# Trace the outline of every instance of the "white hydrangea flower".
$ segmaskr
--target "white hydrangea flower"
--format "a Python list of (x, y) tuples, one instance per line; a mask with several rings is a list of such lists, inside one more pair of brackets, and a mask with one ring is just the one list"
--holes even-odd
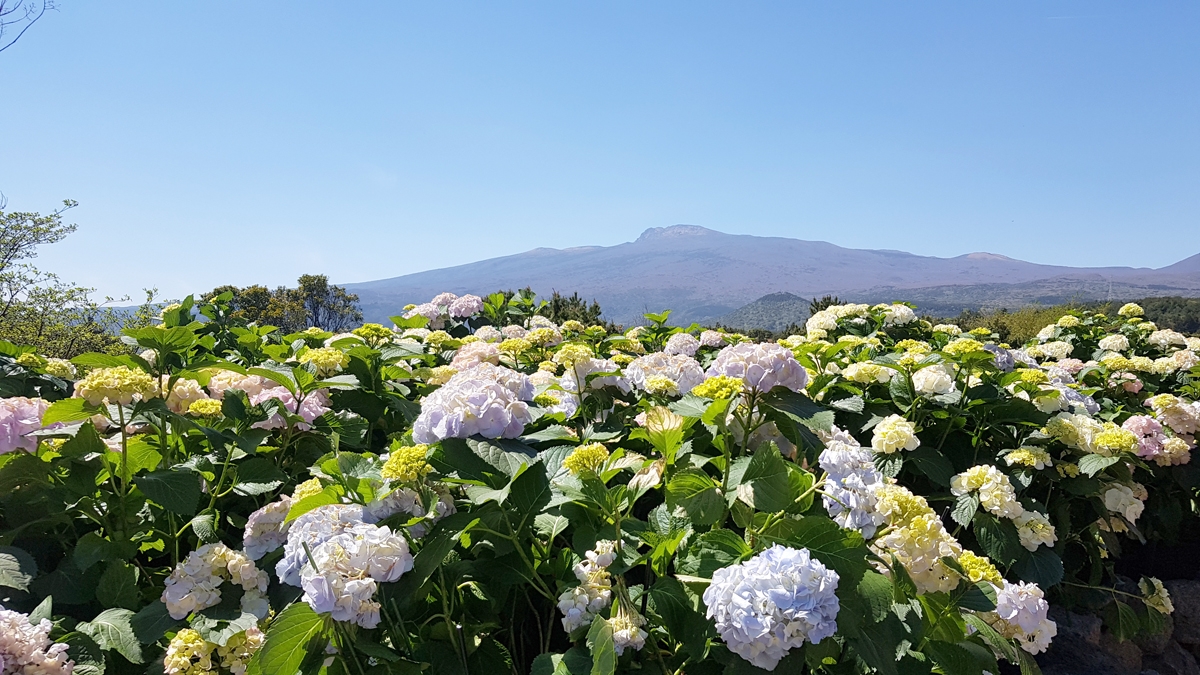
[(917, 316), (913, 309), (905, 305), (896, 303), (888, 306), (884, 306), (884, 321), (885, 325), (903, 325), (911, 323), (917, 320)]
[(610, 605), (612, 600), (612, 580), (607, 568), (616, 558), (616, 541), (597, 541), (596, 548), (587, 552), (584, 560), (574, 566), (573, 571), (580, 584), (567, 590), (559, 596), (558, 607), (563, 614), (562, 625), (569, 634), (581, 626), (590, 625), (597, 614)]
[(962, 329), (958, 326), (954, 324), (938, 324), (933, 327), (933, 332), (942, 332), (952, 336), (961, 335)]
[(673, 355), (694, 356), (701, 346), (701, 342), (694, 336), (689, 333), (681, 332), (673, 335), (668, 339), (664, 347), (664, 353)]
[[(899, 563), (904, 567), (921, 593), (948, 592), (958, 586), (959, 576), (942, 562), (943, 557), (959, 558), (964, 551), (945, 529), (941, 520), (924, 499), (901, 486), (893, 484), (882, 484), (875, 491), (876, 509), (884, 518), (888, 528), (870, 544), (884, 561), (894, 555)], [(890, 574), (886, 566), (880, 566), (880, 572)]]
[(860, 383), (889, 383), (896, 371), (892, 369), (872, 362), (857, 362), (849, 365), (842, 371), (842, 376), (849, 380)]
[(1044, 598), (1044, 593), (1035, 583), (1015, 583), (1004, 581), (1003, 585), (997, 592), (997, 610), (980, 615), (1004, 637), (1018, 640), (1022, 649), (1031, 654), (1038, 654), (1047, 649), (1057, 632), (1056, 623), (1048, 619), (1049, 604)]
[(956, 390), (954, 373), (948, 365), (942, 364), (936, 364), (919, 369), (911, 376), (916, 392), (925, 396), (932, 396), (949, 393)]
[(474, 335), (484, 342), (494, 343), (502, 341), (505, 337), (501, 331), (493, 326), (489, 325), (485, 325), (475, 330)]
[(454, 318), (466, 318), (474, 315), (483, 310), (484, 302), (479, 296), (468, 294), (459, 297), (449, 303), (447, 313)]
[(625, 369), (625, 375), (633, 386), (644, 391), (653, 391), (655, 383), (652, 378), (665, 377), (675, 384), (673, 395), (683, 395), (705, 380), (705, 374), (699, 364), (692, 357), (679, 354), (653, 353), (633, 360)]
[(812, 557), (808, 549), (796, 549), (775, 545), (744, 562), (717, 570), (703, 595), (708, 617), (714, 621), (719, 634), (730, 650), (757, 667), (773, 670), (791, 649), (802, 647), (805, 642), (816, 643), (836, 633), (836, 618), (840, 608), (836, 592), (840, 576)]
[(1172, 345), (1187, 346), (1186, 337), (1182, 334), (1172, 330), (1154, 330), (1147, 338), (1147, 342), (1152, 345), (1161, 349), (1167, 349)]
[(614, 650), (618, 656), (623, 655), (626, 650), (639, 651), (644, 647), (646, 638), (648, 634), (642, 627), (647, 621), (635, 609), (628, 607), (626, 602), (620, 602), (616, 615), (609, 621), (613, 634)]
[(1130, 523), (1135, 523), (1144, 510), (1144, 503), (1135, 493), (1134, 489), (1124, 484), (1113, 484), (1104, 492), (1103, 499), (1106, 507), (1110, 512), (1120, 514)]
[(840, 527), (859, 530), (865, 538), (870, 539), (885, 519), (876, 510), (875, 489), (884, 484), (884, 478), (875, 467), (872, 451), (865, 449), (849, 434), (834, 427), (827, 438), (822, 438), (826, 446), (818, 458), (819, 467), (827, 473), (825, 493), (822, 498), (827, 513)]
[(1143, 577), (1139, 582), (1139, 588), (1143, 595), (1144, 602), (1147, 606), (1164, 615), (1173, 613), (1174, 607), (1168, 591), (1160, 580), (1154, 577)]
[(711, 330), (706, 330), (701, 332), (700, 341), (700, 345), (704, 347), (722, 347), (726, 344), (726, 340), (723, 334), (717, 331)]
[(463, 371), (485, 362), (498, 366), (500, 359), (500, 351), (496, 345), (482, 340), (466, 344), (460, 347), (449, 365), (457, 371)]
[(380, 606), (373, 599), (377, 584), (395, 581), (412, 568), (414, 562), (406, 539), (388, 528), (360, 522), (333, 536), (311, 549), (311, 561), (306, 562), (300, 571), (301, 586), (305, 592), (303, 598), (317, 614), (330, 614), (334, 620), (354, 623), (368, 629), (376, 627), (380, 619)]
[(513, 325), (505, 326), (499, 330), (505, 339), (513, 339), (524, 338), (527, 334), (526, 329), (521, 326), (513, 324)]
[(808, 380), (807, 372), (796, 360), (792, 352), (783, 346), (776, 344), (741, 343), (729, 346), (721, 350), (707, 372), (708, 377), (723, 375), (742, 379), (748, 389), (756, 389), (762, 392), (767, 392), (777, 386), (783, 386), (795, 392), (803, 392)]
[(1026, 510), (1014, 519), (1014, 523), (1017, 528), (1021, 545), (1029, 551), (1034, 551), (1040, 546), (1052, 547), (1057, 540), (1055, 528), (1044, 514), (1031, 510)]
[(525, 374), (484, 362), (452, 376), (449, 381), (422, 401), (421, 412), (413, 426), (414, 442), (430, 444), (449, 438), (466, 438), (477, 434), (489, 438), (517, 438), (532, 420), (527, 403), (534, 398), (534, 387)]
[(270, 579), (265, 571), (258, 570), (253, 561), (241, 551), (236, 551), (220, 543), (205, 544), (192, 552), (180, 563), (166, 580), (161, 599), (173, 619), (183, 619), (193, 612), (217, 605), (221, 599), (220, 585), (227, 580), (242, 587), (244, 591), (241, 602), (243, 610), (254, 614), (260, 619), (265, 618), (269, 609), (264, 595)]
[(318, 507), (298, 517), (292, 521), (284, 548), (284, 557), (276, 564), (276, 575), (282, 583), (294, 586), (300, 586), (300, 570), (309, 562), (303, 544), (307, 544), (310, 550), (326, 540), (367, 520), (372, 520), (365, 512), (361, 505), (351, 504), (332, 504)]
[(884, 454), (891, 454), (903, 449), (909, 451), (914, 450), (921, 444), (915, 433), (915, 424), (898, 415), (893, 414), (879, 422), (873, 429), (872, 448), (877, 452)]
[[(615, 387), (623, 393), (629, 393), (632, 388), (630, 382), (622, 375), (620, 366), (609, 359), (587, 358), (576, 361), (567, 367), (560, 381), (563, 389), (574, 394), (580, 394), (588, 390), (598, 390), (607, 387)], [(597, 373), (614, 373), (597, 377), (589, 377)]]
[(284, 494), (278, 501), (272, 502), (252, 513), (247, 520), (243, 536), (243, 548), (247, 556), (252, 560), (259, 560), (265, 555), (283, 546), (286, 542), (291, 523), (284, 521), (294, 502), (290, 496)]
[(1130, 345), (1126, 336), (1119, 334), (1114, 334), (1104, 337), (1099, 341), (1098, 345), (1101, 350), (1116, 352), (1122, 352), (1128, 350)]
[(43, 619), (36, 624), (31, 623), (27, 615), (0, 607), (0, 673), (18, 675), (71, 675), (76, 664), (67, 656), (68, 645), (64, 643), (53, 643), (49, 636), (54, 625), (47, 619)]
[(1022, 505), (1017, 501), (1016, 494), (1007, 475), (992, 465), (977, 465), (951, 478), (951, 491), (956, 497), (977, 491), (981, 506), (988, 512), (1000, 517), (1011, 519), (1018, 517), (1024, 512)]

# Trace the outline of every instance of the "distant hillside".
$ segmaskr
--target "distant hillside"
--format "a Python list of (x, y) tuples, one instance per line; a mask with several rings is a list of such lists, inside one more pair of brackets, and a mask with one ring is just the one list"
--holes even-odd
[(940, 313), (953, 314), (965, 307), (1019, 306), (1036, 300), (1048, 304), (1066, 299), (1099, 299), (1171, 295), (1191, 297), (1200, 296), (1200, 254), (1159, 270), (1126, 267), (1080, 268), (1035, 264), (988, 253), (973, 253), (951, 258), (921, 256), (899, 251), (846, 249), (823, 241), (724, 234), (694, 225), (647, 229), (636, 241), (613, 246), (545, 249), (371, 282), (344, 284), (350, 292), (359, 294), (366, 321), (380, 321), (399, 312), (406, 303), (423, 303), (441, 291), (482, 294), (528, 286), (544, 296), (555, 290), (599, 301), (608, 320), (628, 325), (641, 322), (642, 313), (671, 309), (673, 324), (714, 323), (769, 293), (787, 293), (803, 299), (833, 294), (845, 300), (880, 302), (900, 299), (911, 300)]
[(784, 292), (766, 295), (718, 319), (717, 323), (735, 329), (744, 330), (756, 328), (779, 332), (793, 324), (802, 325), (809, 317), (810, 300)]

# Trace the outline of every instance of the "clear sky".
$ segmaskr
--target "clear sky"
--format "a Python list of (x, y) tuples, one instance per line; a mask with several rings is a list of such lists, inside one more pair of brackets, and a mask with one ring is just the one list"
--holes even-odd
[(646, 228), (686, 222), (728, 232), (827, 240), (846, 247), (897, 249), (945, 257), (979, 250), (1061, 264), (1162, 266), (1200, 251), (1200, 2), (617, 2), (114, 2), (59, 0), (61, 5), (0, 56), (0, 186), (12, 210), (51, 210), (62, 198), (78, 199), (78, 233), (42, 253), (42, 267), (115, 296), (155, 285), (170, 298), (222, 284), (286, 284), (302, 273), (325, 273), (338, 283), (371, 280), (528, 250), (630, 241)]

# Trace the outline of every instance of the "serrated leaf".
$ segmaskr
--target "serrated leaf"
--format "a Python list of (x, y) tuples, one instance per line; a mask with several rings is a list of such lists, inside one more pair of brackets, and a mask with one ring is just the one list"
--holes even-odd
[(182, 622), (171, 618), (164, 603), (159, 598), (139, 610), (130, 620), (130, 624), (138, 640), (144, 645), (154, 644), (168, 631)]
[(1081, 458), (1077, 464), (1080, 471), (1090, 477), (1094, 476), (1108, 467), (1114, 465), (1119, 461), (1119, 457), (1110, 457), (1093, 454), (1089, 454)]
[(838, 573), (841, 578), (838, 584), (857, 585), (869, 567), (867, 560), (868, 550), (860, 533), (853, 530), (844, 530), (828, 518), (811, 516), (798, 519), (781, 520), (761, 533), (761, 539), (766, 543), (777, 543), (796, 548), (808, 548), (813, 556)]
[(717, 484), (705, 473), (698, 469), (688, 469), (674, 473), (666, 487), (666, 501), (669, 507), (682, 509), (697, 527), (715, 524), (724, 513), (725, 502), (719, 492)]
[(591, 675), (615, 675), (617, 656), (616, 658), (612, 627), (607, 619), (596, 617), (593, 622), (587, 634), (587, 642), (592, 658), (592, 664)]
[(1033, 552), (1025, 551), (1014, 565), (1013, 570), (1022, 580), (1037, 583), (1043, 590), (1047, 590), (1061, 582), (1064, 575), (1064, 568), (1062, 560), (1053, 550), (1047, 547), (1040, 547)]
[(140, 644), (133, 630), (130, 622), (135, 613), (130, 610), (115, 608), (102, 611), (93, 621), (77, 624), (76, 630), (87, 635), (95, 641), (102, 649), (116, 651), (134, 664), (144, 663)]
[(952, 519), (957, 523), (965, 527), (969, 526), (977, 511), (980, 505), (980, 500), (976, 491), (972, 491), (958, 497), (954, 508), (951, 515)]
[(116, 608), (135, 609), (139, 606), (138, 572), (137, 568), (121, 560), (116, 560), (109, 563), (101, 577), (96, 590), (96, 598), (105, 608)]
[(284, 484), (287, 480), (287, 476), (271, 461), (262, 457), (253, 457), (237, 465), (237, 473), (234, 491), (239, 494), (246, 496), (254, 496), (272, 492)]
[(255, 655), (251, 670), (268, 675), (280, 675), (296, 673), (309, 652), (324, 648), (319, 639), (324, 630), (325, 622), (307, 603), (297, 602), (289, 606), (274, 619), (267, 630), (264, 644), (260, 651)]
[(719, 529), (703, 533), (694, 539), (687, 548), (686, 553), (676, 560), (676, 569), (680, 574), (708, 578), (717, 570), (739, 562), (751, 554), (752, 550), (739, 535), (725, 529)]
[(47, 426), (57, 423), (64, 423), (88, 420), (100, 411), (101, 407), (90, 405), (84, 398), (67, 398), (52, 403), (46, 410), (42, 418), (42, 425)]
[(195, 514), (201, 495), (201, 490), (198, 476), (194, 473), (184, 470), (160, 470), (137, 477), (135, 484), (149, 499), (169, 511), (185, 517), (190, 517)]
[(534, 520), (534, 527), (541, 536), (551, 540), (566, 529), (570, 525), (569, 520), (565, 517), (560, 515), (542, 514), (538, 514)]
[(11, 588), (28, 592), (30, 584), (38, 572), (36, 562), (30, 554), (20, 548), (11, 546), (0, 546), (0, 586)]

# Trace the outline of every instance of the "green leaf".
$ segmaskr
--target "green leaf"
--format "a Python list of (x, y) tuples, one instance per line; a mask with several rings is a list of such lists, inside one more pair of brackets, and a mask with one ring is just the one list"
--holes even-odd
[(76, 629), (92, 638), (102, 649), (116, 651), (134, 664), (144, 663), (141, 648), (130, 622), (135, 613), (127, 609), (114, 608), (103, 611), (96, 618), (89, 622), (77, 624)]
[(1013, 567), (1013, 571), (1023, 580), (1036, 583), (1045, 591), (1062, 581), (1064, 574), (1064, 566), (1061, 558), (1052, 549), (1045, 547), (1040, 547), (1033, 552), (1025, 551)]
[(116, 472), (126, 480), (130, 480), (141, 471), (157, 469), (163, 457), (151, 444), (139, 437), (134, 437), (127, 441), (127, 463), (122, 470), (123, 456), (121, 452), (109, 450), (106, 454), (107, 460)]
[(696, 526), (705, 526), (715, 524), (724, 514), (725, 502), (719, 492), (718, 486), (712, 478), (699, 469), (687, 469), (678, 472), (671, 478), (666, 487), (666, 502), (670, 508), (682, 508)]
[(1017, 654), (1018, 649), (1006, 638), (1002, 636), (980, 616), (972, 613), (966, 613), (962, 616), (967, 622), (992, 650), (1010, 662), (1016, 664), (1019, 658)]
[(684, 417), (701, 418), (704, 414), (711, 402), (709, 399), (704, 398), (691, 394), (687, 394), (679, 400), (669, 404), (668, 407), (672, 412)]
[(835, 420), (834, 412), (803, 394), (794, 392), (782, 387), (777, 387), (764, 398), (763, 404), (787, 415), (796, 422), (814, 431), (829, 431), (832, 427)]
[(185, 517), (190, 517), (195, 514), (201, 495), (201, 490), (198, 476), (194, 473), (184, 470), (162, 470), (152, 472), (138, 477), (134, 482), (146, 497), (169, 511)]
[(245, 496), (254, 496), (272, 492), (284, 484), (287, 480), (287, 476), (271, 461), (262, 457), (253, 457), (237, 465), (237, 473), (234, 491), (238, 494)]
[(79, 570), (85, 571), (98, 562), (105, 562), (116, 556), (115, 547), (110, 541), (100, 536), (99, 532), (93, 531), (85, 534), (78, 540), (72, 554), (72, 558)]
[(885, 619), (889, 613), (893, 604), (894, 590), (891, 580), (887, 577), (872, 570), (867, 570), (855, 590), (856, 595), (863, 600), (869, 611), (869, 618), (872, 623), (877, 623)]
[(543, 513), (536, 516), (534, 520), (534, 526), (537, 532), (546, 539), (551, 540), (559, 534), (566, 530), (570, 523), (566, 517), (559, 515), (552, 515)]
[(951, 515), (952, 519), (957, 523), (965, 527), (969, 526), (977, 511), (980, 505), (980, 500), (976, 491), (972, 491), (958, 497), (954, 508)]
[(36, 562), (30, 554), (20, 548), (11, 546), (0, 546), (0, 586), (11, 588), (28, 592), (31, 582), (38, 572)]
[(997, 564), (1003, 566), (1012, 565), (1024, 551), (1015, 527), (1009, 520), (1001, 520), (986, 512), (980, 511), (975, 516), (973, 523), (973, 530), (984, 552)]
[(591, 675), (614, 675), (616, 668), (616, 655), (613, 640), (613, 630), (608, 620), (597, 616), (593, 621), (591, 627), (588, 632), (586, 641), (592, 656), (592, 664)]
[(922, 651), (930, 656), (934, 663), (938, 665), (944, 673), (952, 673), (956, 675), (982, 675), (983, 670), (982, 665), (974, 658), (973, 654), (960, 644), (931, 640), (924, 647)]
[(164, 604), (161, 599), (157, 599), (139, 610), (130, 620), (130, 624), (138, 640), (145, 646), (156, 642), (164, 636), (166, 632), (180, 624), (181, 622), (171, 618)]
[(564, 654), (548, 654), (544, 653), (535, 658), (532, 665), (531, 675), (590, 675), (592, 664), (590, 654), (584, 649), (575, 646)]
[(1104, 608), (1104, 616), (1105, 622), (1118, 640), (1122, 641), (1130, 639), (1136, 636), (1140, 629), (1140, 622), (1134, 609), (1124, 602), (1115, 600)]
[(207, 510), (192, 518), (189, 522), (189, 525), (198, 538), (205, 543), (212, 543), (218, 540), (215, 524), (216, 517), (214, 513)]
[(738, 562), (750, 556), (753, 551), (740, 536), (726, 529), (718, 529), (703, 533), (692, 541), (684, 555), (676, 560), (676, 570), (682, 574), (707, 578), (711, 578), (713, 572)]
[(285, 522), (289, 522), (302, 515), (320, 506), (340, 503), (340, 498), (335, 490), (331, 486), (325, 488), (322, 492), (304, 498), (293, 504), (288, 513)]
[(48, 407), (42, 419), (43, 426), (48, 426), (52, 424), (87, 420), (102, 410), (100, 407), (91, 405), (83, 398), (67, 398), (55, 402)]
[(264, 645), (254, 659), (257, 663), (256, 671), (268, 675), (290, 675), (296, 673), (308, 652), (325, 648), (321, 639), (325, 626), (324, 620), (312, 610), (308, 603), (298, 602), (292, 604), (280, 613), (270, 625), (267, 631)]
[(65, 457), (80, 458), (93, 454), (107, 453), (108, 449), (90, 421), (79, 426), (75, 435), (64, 443), (60, 450), (61, 454)]
[(137, 568), (121, 560), (115, 560), (110, 562), (101, 577), (96, 592), (96, 598), (105, 608), (116, 608), (135, 609), (139, 606), (138, 572)]
[(938, 485), (948, 487), (955, 472), (953, 466), (947, 458), (938, 451), (928, 447), (920, 447), (907, 453), (906, 459), (913, 464), (933, 482)]
[(42, 619), (51, 619), (53, 604), (52, 596), (48, 596), (39, 603), (37, 607), (29, 613), (28, 618), (29, 622), (34, 625), (39, 624)]
[(761, 534), (765, 543), (777, 543), (797, 548), (808, 548), (813, 556), (840, 575), (839, 585), (856, 586), (869, 568), (867, 561), (868, 550), (860, 533), (853, 530), (844, 530), (831, 520), (824, 517), (811, 516), (798, 519), (782, 520), (769, 527)]
[(1120, 457), (1110, 457), (1093, 454), (1089, 454), (1081, 458), (1078, 463), (1080, 471), (1090, 477), (1094, 476), (1108, 467), (1115, 464), (1119, 461)]
[(737, 488), (737, 497), (746, 504), (760, 511), (775, 512), (787, 510), (794, 504), (800, 493), (792, 494), (787, 463), (780, 454), (774, 443), (761, 446), (752, 456)]
[(971, 585), (968, 589), (959, 599), (959, 607), (980, 612), (988, 612), (996, 609), (996, 588), (987, 582), (979, 582)]
[(712, 633), (709, 622), (704, 615), (694, 609), (691, 601), (680, 581), (670, 577), (659, 578), (649, 592), (654, 612), (662, 618), (662, 624), (674, 640), (684, 645), (685, 650), (696, 658), (703, 658), (707, 637)]
[(55, 641), (67, 644), (68, 648), (67, 652), (75, 664), (73, 675), (104, 675), (106, 667), (105, 658), (103, 652), (93, 639), (81, 632), (72, 632)]

